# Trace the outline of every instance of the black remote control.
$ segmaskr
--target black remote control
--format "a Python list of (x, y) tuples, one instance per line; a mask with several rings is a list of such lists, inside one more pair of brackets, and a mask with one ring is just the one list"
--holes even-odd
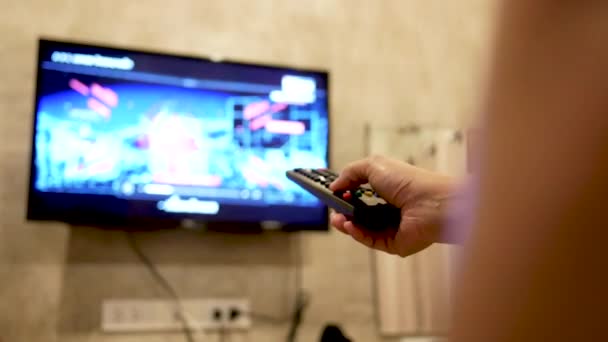
[(333, 192), (329, 189), (329, 185), (338, 177), (338, 174), (326, 169), (299, 169), (290, 170), (286, 172), (287, 177), (318, 198), (324, 203), (338, 212), (344, 214), (355, 223), (371, 231), (381, 231), (390, 228), (395, 228), (399, 226), (401, 214), (399, 209), (387, 203), (383, 198), (379, 197), (376, 193), (368, 184), (362, 185), (357, 188), (344, 191)]

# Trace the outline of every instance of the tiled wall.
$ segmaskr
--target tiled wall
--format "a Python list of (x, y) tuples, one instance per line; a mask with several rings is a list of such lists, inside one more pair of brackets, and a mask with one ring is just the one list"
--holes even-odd
[[(99, 333), (100, 302), (106, 298), (140, 298), (165, 296), (127, 248), (123, 233), (83, 228), (71, 229), (59, 224), (32, 224), (24, 222), (28, 156), (30, 143), (36, 38), (41, 35), (192, 54), (220, 55), (239, 60), (267, 62), (328, 69), (332, 71), (332, 164), (337, 168), (363, 155), (363, 126), (369, 120), (386, 124), (415, 122), (458, 126), (470, 118), (475, 110), (477, 88), (485, 61), (485, 50), (491, 29), (492, 1), (394, 0), (322, 0), (308, 1), (286, 0), (193, 0), (151, 1), (3, 0), (0, 15), (0, 340), (7, 342), (70, 342), (183, 341), (178, 334), (148, 335), (110, 335)], [(208, 235), (182, 231), (147, 233), (138, 237), (143, 247), (184, 297), (249, 296), (254, 310), (282, 317), (288, 313), (292, 297), (296, 244), (302, 242), (304, 283), (313, 298), (300, 333), (300, 341), (315, 341), (324, 322), (340, 322), (356, 341), (383, 341), (377, 334), (370, 268), (370, 252), (335, 232), (304, 234), (300, 242), (295, 236), (271, 235), (265, 237)], [(283, 341), (288, 326), (257, 322), (249, 333), (233, 336), (232, 341)]]

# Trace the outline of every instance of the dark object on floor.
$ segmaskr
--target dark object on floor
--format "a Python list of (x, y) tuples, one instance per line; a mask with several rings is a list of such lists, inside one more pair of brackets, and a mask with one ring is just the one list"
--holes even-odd
[(327, 325), (324, 329), (322, 334), (321, 337), (320, 342), (352, 342), (351, 340), (344, 335), (342, 331), (338, 326), (334, 325)]

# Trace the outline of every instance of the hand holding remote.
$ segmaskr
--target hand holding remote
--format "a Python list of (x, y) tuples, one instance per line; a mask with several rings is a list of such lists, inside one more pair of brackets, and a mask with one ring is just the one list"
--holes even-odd
[(441, 242), (441, 228), (444, 215), (445, 203), (454, 190), (454, 180), (450, 177), (428, 171), (400, 161), (379, 156), (373, 156), (354, 162), (347, 166), (330, 186), (331, 191), (339, 191), (349, 189), (368, 182), (379, 195), (391, 204), (401, 209), (401, 222), (398, 228), (382, 231), (371, 231), (356, 225), (341, 214), (332, 213), (331, 224), (340, 231), (351, 236), (359, 242), (369, 247), (405, 257), (421, 250), (436, 242)]

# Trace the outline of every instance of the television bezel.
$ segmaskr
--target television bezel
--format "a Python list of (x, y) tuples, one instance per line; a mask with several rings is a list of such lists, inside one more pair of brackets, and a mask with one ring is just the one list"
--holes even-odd
[[(186, 218), (167, 218), (139, 216), (132, 216), (103, 218), (103, 212), (98, 211), (96, 216), (92, 217), (85, 215), (71, 214), (53, 214), (35, 206), (40, 192), (35, 189), (35, 146), (39, 99), (41, 95), (41, 85), (43, 53), (47, 45), (58, 44), (69, 47), (97, 48), (127, 53), (144, 54), (157, 56), (228, 65), (248, 66), (260, 68), (321, 74), (325, 77), (327, 97), (325, 97), (327, 112), (327, 140), (326, 163), (331, 169), (331, 125), (330, 74), (329, 70), (298, 67), (291, 65), (247, 61), (228, 59), (220, 59), (198, 55), (156, 50), (147, 48), (129, 47), (91, 41), (81, 41), (51, 38), (42, 36), (38, 38), (36, 65), (36, 76), (34, 98), (32, 127), (30, 143), (29, 173), (26, 221), (49, 221), (60, 222), (73, 226), (85, 226), (105, 228), (130, 230), (175, 228), (179, 227), (202, 228), (209, 230), (240, 232), (259, 232), (267, 230), (296, 231), (328, 231), (329, 227), (328, 218), (329, 214), (327, 206), (323, 206), (322, 213), (322, 221), (318, 224), (289, 224), (277, 225), (273, 222), (215, 221)], [(64, 196), (99, 196), (97, 195), (68, 195)]]

